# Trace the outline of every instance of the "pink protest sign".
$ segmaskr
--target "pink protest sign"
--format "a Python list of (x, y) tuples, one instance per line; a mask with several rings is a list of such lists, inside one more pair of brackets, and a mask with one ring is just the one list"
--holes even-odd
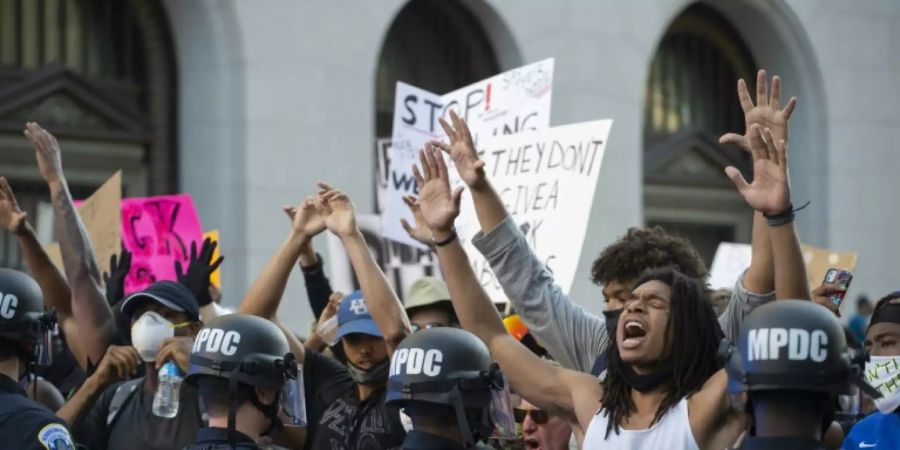
[(125, 288), (126, 293), (139, 291), (156, 281), (165, 280), (176, 280), (175, 261), (180, 261), (186, 267), (190, 252), (191, 243), (196, 240), (199, 246), (203, 239), (203, 231), (191, 197), (185, 194), (122, 199), (121, 211), (122, 221), (122, 239), (124, 247), (133, 254), (131, 271), (126, 279)]

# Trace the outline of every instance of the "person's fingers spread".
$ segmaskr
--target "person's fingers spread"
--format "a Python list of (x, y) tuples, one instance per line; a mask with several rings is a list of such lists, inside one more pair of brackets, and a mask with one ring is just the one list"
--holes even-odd
[(763, 157), (762, 152), (764, 152), (765, 146), (765, 142), (762, 137), (761, 128), (758, 124), (753, 124), (748, 131), (748, 142), (753, 161), (755, 161)]
[(432, 147), (432, 156), (435, 163), (437, 169), (438, 175), (442, 180), (449, 180), (448, 170), (442, 154), (441, 150), (435, 147)]
[(414, 164), (412, 167), (413, 174), (416, 181), (417, 186), (420, 190), (424, 188), (425, 182), (424, 178), (422, 176), (419, 171), (418, 167)]
[(760, 70), (757, 75), (756, 91), (757, 95), (757, 106), (766, 106), (768, 101), (767, 96), (767, 78), (765, 70)]
[(317, 186), (321, 189), (319, 190), (328, 191), (335, 189), (332, 186), (327, 183), (323, 182), (319, 181), (321, 182), (317, 182)]
[(428, 168), (429, 179), (434, 179), (440, 177), (440, 172), (437, 164), (434, 159), (434, 151), (430, 148), (426, 148), (423, 152)]
[(464, 187), (458, 187), (453, 191), (452, 195), (452, 199), (458, 210), (459, 206), (460, 207), (462, 195), (464, 191)]
[(780, 109), (780, 104), (781, 88), (780, 77), (776, 75), (773, 77), (771, 91), (771, 95), (769, 105), (776, 110)]
[(766, 127), (765, 131), (766, 147), (766, 158), (770, 161), (777, 164), (778, 159), (775, 139), (770, 129)]
[(448, 154), (452, 153), (451, 152), (451, 147), (445, 143), (440, 141), (436, 141), (432, 140), (428, 144), (439, 148), (444, 152)]
[(482, 160), (478, 160), (473, 164), (473, 168), (476, 170), (479, 170), (484, 168), (485, 166), (485, 162)]
[(783, 113), (785, 117), (785, 119), (789, 119), (793, 112), (796, 106), (797, 102), (797, 101), (796, 97), (792, 97), (788, 102), (783, 111)]
[(448, 137), (451, 143), (455, 143), (456, 139), (456, 137), (454, 131), (450, 126), (443, 118), (439, 118), (439, 123), (444, 130)]
[(175, 263), (175, 267), (176, 273), (177, 276), (181, 277), (185, 275), (185, 272), (183, 271), (183, 267), (180, 261), (176, 259)]
[(401, 221), (401, 225), (405, 231), (409, 234), (412, 234), (413, 230), (413, 229), (409, 224), (406, 219), (401, 218), (400, 221)]
[(422, 175), (425, 182), (429, 181), (433, 178), (431, 174), (431, 165), (427, 162), (426, 150), (422, 149), (419, 153), (419, 157), (421, 166)]
[(777, 148), (777, 153), (779, 167), (780, 166), (784, 168), (787, 169), (787, 144), (783, 139), (779, 141), (779, 145)]
[(745, 114), (751, 110), (754, 106), (747, 87), (746, 82), (742, 79), (738, 79), (738, 93), (739, 99), (742, 109)]
[(749, 185), (742, 175), (738, 169), (732, 166), (725, 167), (726, 174), (733, 183), (739, 192), (743, 192), (750, 187)]
[(219, 256), (219, 258), (213, 263), (209, 266), (209, 273), (213, 272), (218, 269), (218, 268), (222, 263), (224, 260), (224, 256)]

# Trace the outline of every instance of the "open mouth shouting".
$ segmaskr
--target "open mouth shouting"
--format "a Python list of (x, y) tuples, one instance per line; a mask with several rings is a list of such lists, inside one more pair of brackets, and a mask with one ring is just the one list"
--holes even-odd
[(646, 322), (636, 317), (627, 317), (623, 323), (623, 330), (621, 344), (620, 344), (623, 349), (630, 350), (637, 348), (645, 341), (647, 333), (647, 327)]

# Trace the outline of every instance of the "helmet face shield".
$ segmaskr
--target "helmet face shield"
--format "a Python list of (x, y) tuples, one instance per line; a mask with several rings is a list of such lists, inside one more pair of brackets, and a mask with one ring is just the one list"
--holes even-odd
[(284, 384), (281, 391), (281, 410), (287, 419), (284, 423), (285, 426), (298, 427), (303, 427), (307, 425), (306, 418), (304, 386), (302, 369), (297, 363), (293, 354), (289, 353), (285, 357), (281, 362), (284, 372)]
[(35, 325), (37, 337), (33, 351), (37, 366), (46, 367), (52, 366), (53, 360), (53, 336), (59, 332), (55, 313), (51, 311), (43, 314)]
[(515, 417), (510, 396), (509, 385), (504, 374), (498, 368), (492, 367), (491, 396), (491, 403), (489, 408), (489, 412), (491, 421), (494, 426), (494, 432), (492, 437), (499, 439), (512, 439), (517, 437)]

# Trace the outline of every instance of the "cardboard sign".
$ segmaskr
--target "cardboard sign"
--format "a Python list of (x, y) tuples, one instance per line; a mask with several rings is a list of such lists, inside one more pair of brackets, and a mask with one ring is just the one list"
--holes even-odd
[[(105, 272), (109, 272), (110, 256), (119, 253), (121, 246), (120, 206), (121, 202), (121, 171), (117, 171), (114, 175), (96, 190), (89, 198), (82, 202), (75, 202), (80, 217), (90, 239), (101, 275)], [(59, 244), (52, 243), (45, 246), (45, 250), (51, 260), (63, 274), (65, 274)]]
[[(481, 158), (485, 161), (485, 170), (509, 214), (513, 218), (537, 256), (553, 274), (558, 285), (568, 294), (574, 279), (580, 255), (612, 120), (599, 120), (535, 131), (484, 139)], [(480, 229), (471, 196), (464, 193), (460, 217), (456, 220), (456, 229), (479, 281), (495, 302), (506, 301), (505, 295), (485, 259), (471, 244), (471, 239)]]
[[(437, 119), (444, 116), (448, 122), (450, 109), (466, 120), (477, 147), (481, 148), (480, 142), (492, 136), (509, 135), (525, 131), (546, 129), (549, 125), (554, 60), (548, 59), (497, 75), (444, 95), (439, 95), (401, 82), (397, 84), (387, 186), (384, 203), (383, 228), (385, 237), (418, 248), (426, 248), (409, 237), (400, 224), (401, 217), (411, 221), (412, 217), (402, 199), (406, 195), (417, 195), (417, 189), (411, 168), (418, 163), (418, 152), (428, 140), (446, 140), (446, 136)], [(455, 170), (451, 170), (452, 177), (457, 177)]]
[[(219, 242), (212, 256), (212, 262), (216, 261), (219, 257), (221, 253), (221, 244), (219, 230), (214, 230), (203, 233), (203, 240), (208, 238), (215, 242)], [(210, 276), (210, 282), (217, 288), (221, 288), (221, 265)]]
[(820, 286), (824, 280), (827, 270), (832, 268), (848, 270), (855, 273), (858, 256), (856, 252), (839, 252), (809, 245), (803, 244), (801, 247), (811, 289)]
[[(724, 242), (719, 244), (710, 273), (710, 285), (712, 289), (733, 289), (738, 278), (749, 266), (751, 262), (751, 244), (730, 243)], [(823, 283), (826, 272), (831, 268), (844, 269), (855, 273), (858, 256), (856, 252), (839, 252), (801, 243), (801, 247), (811, 291)]]
[(126, 279), (126, 293), (140, 291), (157, 280), (177, 280), (174, 265), (175, 261), (181, 261), (185, 267), (189, 259), (191, 242), (196, 241), (199, 246), (203, 239), (202, 228), (191, 197), (185, 194), (123, 199), (122, 203), (121, 218), (123, 246), (133, 254), (131, 271)]

